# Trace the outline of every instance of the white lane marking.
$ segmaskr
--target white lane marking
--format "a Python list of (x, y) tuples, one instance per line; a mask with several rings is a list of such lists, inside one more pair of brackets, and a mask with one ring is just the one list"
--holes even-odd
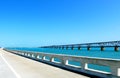
[(5, 62), (15, 75), (17, 78), (21, 78), (16, 72), (13, 68), (6, 60), (2, 55), (1, 53), (0, 55)]

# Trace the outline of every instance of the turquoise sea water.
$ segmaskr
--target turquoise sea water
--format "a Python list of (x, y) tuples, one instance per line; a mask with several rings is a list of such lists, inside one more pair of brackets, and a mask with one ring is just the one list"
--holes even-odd
[[(87, 48), (81, 48), (81, 50), (79, 50), (76, 48), (73, 49), (75, 50), (71, 50), (69, 47), (68, 50), (65, 49), (61, 50), (63, 49), (59, 49), (45, 48), (8, 48), (6, 49), (17, 50), (27, 51), (40, 52), (48, 53), (59, 54), (64, 54), (68, 55), (83, 56), (93, 57), (102, 58), (109, 58), (116, 59), (120, 59), (120, 51), (114, 51), (114, 48), (108, 47), (103, 51), (100, 51), (100, 48), (91, 48), (91, 50), (89, 51), (87, 51)], [(109, 67), (96, 65), (90, 64), (88, 64), (88, 68), (91, 68), (104, 71), (109, 72), (111, 71)], [(73, 61), (69, 61), (69, 64), (71, 64), (79, 66), (80, 64), (80, 63)], [(57, 58), (56, 61), (58, 61)]]

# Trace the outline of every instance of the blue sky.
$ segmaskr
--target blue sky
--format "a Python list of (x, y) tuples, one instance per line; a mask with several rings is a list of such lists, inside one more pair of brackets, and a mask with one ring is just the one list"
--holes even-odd
[(13, 47), (35, 47), (43, 45), (64, 44), (80, 43), (93, 42), (120, 40), (120, 0), (0, 0), (0, 46)]

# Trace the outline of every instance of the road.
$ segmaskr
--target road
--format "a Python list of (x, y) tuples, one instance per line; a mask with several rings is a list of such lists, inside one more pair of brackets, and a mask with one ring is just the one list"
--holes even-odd
[(0, 78), (91, 78), (80, 74), (79, 74), (65, 70), (49, 65), (39, 62), (23, 57), (7, 52), (1, 49), (0, 50)]

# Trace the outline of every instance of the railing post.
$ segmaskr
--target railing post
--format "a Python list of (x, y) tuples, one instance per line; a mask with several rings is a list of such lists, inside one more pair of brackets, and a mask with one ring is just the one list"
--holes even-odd
[(35, 60), (36, 59), (37, 59), (38, 54), (36, 53), (34, 53)]
[(37, 59), (40, 59), (40, 54), (38, 54), (37, 57)]
[(113, 76), (113, 78), (118, 78), (119, 75), (120, 77), (120, 68), (113, 66), (111, 66), (111, 73)]
[(34, 53), (32, 53), (32, 57), (34, 57)]
[(50, 59), (50, 62), (54, 62), (54, 58), (52, 56)]
[(28, 53), (28, 57), (30, 57), (30, 53)]
[(88, 68), (88, 64), (84, 62), (81, 62), (81, 69), (84, 70)]
[(66, 59), (62, 59), (62, 60), (61, 64), (66, 65), (68, 65), (68, 60)]
[(25, 52), (23, 52), (24, 57), (25, 56)]
[(45, 60), (45, 56), (42, 56), (42, 60)]
[(30, 53), (30, 57), (32, 57), (32, 53)]
[(26, 52), (24, 52), (24, 56), (26, 56)]
[(28, 52), (27, 55), (25, 56), (28, 56)]

